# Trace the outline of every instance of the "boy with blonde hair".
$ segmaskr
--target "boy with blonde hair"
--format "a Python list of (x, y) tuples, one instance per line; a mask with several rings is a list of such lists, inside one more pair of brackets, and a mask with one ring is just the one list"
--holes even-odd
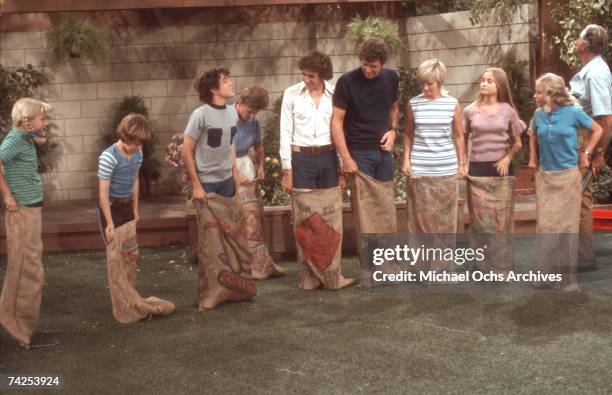
[(25, 348), (57, 345), (58, 339), (39, 339), (32, 341), (32, 337), (37, 327), (44, 279), (44, 271), (42, 263), (42, 224), (41, 213), (43, 201), (42, 183), (38, 171), (38, 159), (34, 140), (43, 134), (48, 125), (48, 114), (52, 108), (49, 104), (29, 98), (21, 98), (14, 104), (11, 115), (13, 127), (0, 144), (0, 165), (4, 168), (0, 175), (0, 188), (7, 207), (5, 215), (7, 242), (7, 270), (0, 298), (0, 324)]

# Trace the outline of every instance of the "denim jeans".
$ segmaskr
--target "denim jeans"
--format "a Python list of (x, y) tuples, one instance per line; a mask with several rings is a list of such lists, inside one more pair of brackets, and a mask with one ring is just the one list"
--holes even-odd
[(233, 176), (221, 182), (202, 183), (206, 193), (215, 193), (224, 197), (233, 197), (235, 194), (235, 184)]
[[(491, 162), (470, 162), (469, 166), (468, 175), (476, 177), (501, 177), (497, 170), (495, 166), (496, 161)], [(513, 167), (511, 163), (508, 170), (508, 176), (514, 176)]]
[(352, 150), (350, 153), (352, 157), (357, 164), (359, 170), (373, 178), (380, 181), (391, 181), (393, 178), (393, 156), (392, 152), (380, 150), (381, 149), (376, 149), (372, 150)]
[(314, 154), (301, 152), (292, 152), (292, 157), (291, 161), (292, 165), (293, 183), (293, 188), (314, 189), (326, 189), (338, 186), (338, 158), (335, 150), (318, 154)]

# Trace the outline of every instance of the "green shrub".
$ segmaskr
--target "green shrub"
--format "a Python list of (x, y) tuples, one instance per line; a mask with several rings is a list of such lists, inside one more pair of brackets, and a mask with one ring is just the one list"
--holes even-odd
[(346, 26), (346, 38), (349, 44), (355, 48), (365, 39), (371, 37), (380, 37), (388, 44), (394, 53), (398, 53), (403, 50), (404, 45), (399, 36), (399, 29), (396, 22), (388, 19), (376, 17), (368, 17), (364, 19), (357, 17), (352, 19)]
[(92, 61), (97, 64), (103, 61), (106, 57), (106, 46), (104, 32), (86, 20), (69, 17), (64, 20), (60, 25), (50, 30), (47, 35), (47, 45), (53, 65), (62, 65), (68, 63), (72, 60), (76, 59)]
[(290, 197), (282, 187), (280, 183), (282, 175), (282, 166), (279, 153), (280, 145), (280, 115), (282, 100), (282, 95), (274, 102), (272, 114), (263, 124), (264, 134), (263, 141), (265, 157), (264, 164), (265, 176), (260, 185), (262, 193), (262, 198), (265, 205), (287, 205), (290, 201)]

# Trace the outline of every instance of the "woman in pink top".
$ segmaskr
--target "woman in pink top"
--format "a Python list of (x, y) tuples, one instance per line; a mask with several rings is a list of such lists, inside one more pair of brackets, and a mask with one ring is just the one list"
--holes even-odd
[[(475, 102), (465, 108), (463, 117), (464, 129), (472, 144), (469, 154), (469, 175), (479, 177), (495, 177), (513, 175), (512, 160), (520, 151), (522, 147), (520, 135), (526, 127), (525, 123), (520, 120), (511, 95), (507, 76), (503, 69), (491, 67), (485, 70), (480, 79), (480, 92)], [(512, 141), (513, 146), (509, 147), (508, 140)]]
[(512, 99), (506, 74), (501, 68), (488, 68), (482, 75), (480, 81), (480, 92), (475, 102), (465, 109), (463, 120), (465, 132), (472, 143), (469, 153), (469, 167), (467, 180), (468, 204), (470, 215), (470, 228), (473, 247), (478, 248), (489, 245), (484, 260), (476, 262), (476, 269), (483, 272), (496, 274), (495, 280), (505, 280), (514, 267), (512, 234), (514, 227), (514, 194), (515, 180), (512, 168), (512, 160), (522, 147), (520, 136), (526, 125), (520, 120)]

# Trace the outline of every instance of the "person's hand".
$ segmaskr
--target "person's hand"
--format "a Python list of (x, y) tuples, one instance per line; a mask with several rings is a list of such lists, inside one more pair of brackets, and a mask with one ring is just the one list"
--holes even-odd
[(105, 234), (107, 242), (111, 242), (113, 240), (114, 236), (114, 225), (111, 221), (111, 223), (107, 224), (105, 228)]
[(405, 158), (401, 167), (400, 171), (405, 175), (408, 177), (410, 177), (411, 171), (411, 167), (410, 160)]
[(256, 174), (256, 178), (261, 181), (263, 181), (265, 177), (265, 174), (263, 164), (262, 166), (258, 166), (258, 168)]
[(580, 170), (584, 172), (585, 171), (588, 169), (589, 165), (589, 160), (588, 155), (584, 154), (586, 153), (581, 152), (580, 155), (580, 161), (579, 166)]
[(511, 159), (507, 156), (503, 158), (495, 164), (496, 169), (499, 174), (504, 177), (508, 175), (510, 166), (511, 164)]
[(356, 163), (353, 159), (353, 158), (349, 156), (345, 158), (342, 158), (341, 162), (342, 162), (341, 172), (345, 174), (350, 174), (355, 173), (358, 169), (358, 167)]
[(466, 178), (467, 177), (467, 173), (465, 163), (459, 163), (458, 166), (457, 173), (459, 178), (462, 179)]
[(281, 181), (281, 185), (290, 195), (292, 192), (293, 188), (293, 184), (292, 169), (287, 169), (283, 170), (283, 173)]
[(594, 155), (591, 161), (591, 167), (593, 175), (593, 176), (597, 176), (597, 175), (603, 166), (604, 164), (604, 157), (603, 153), (599, 153)]
[(18, 205), (16, 201), (12, 195), (10, 196), (9, 196), (5, 199), (8, 212), (9, 211), (17, 211)]
[(193, 200), (197, 200), (202, 202), (206, 202), (206, 193), (202, 185), (198, 182), (197, 184), (193, 185)]
[(240, 186), (250, 180), (240, 171), (238, 169), (235, 173), (234, 178), (234, 180), (237, 186)]
[(539, 164), (537, 159), (530, 159), (528, 163), (528, 167), (532, 169), (537, 169)]
[(347, 185), (347, 179), (345, 175), (343, 174), (339, 174), (339, 178), (338, 179), (340, 188), (343, 190), (346, 189)]
[(396, 137), (397, 136), (395, 131), (394, 130), (390, 130), (384, 134), (380, 141), (380, 146), (383, 151), (392, 151), (393, 149)]

